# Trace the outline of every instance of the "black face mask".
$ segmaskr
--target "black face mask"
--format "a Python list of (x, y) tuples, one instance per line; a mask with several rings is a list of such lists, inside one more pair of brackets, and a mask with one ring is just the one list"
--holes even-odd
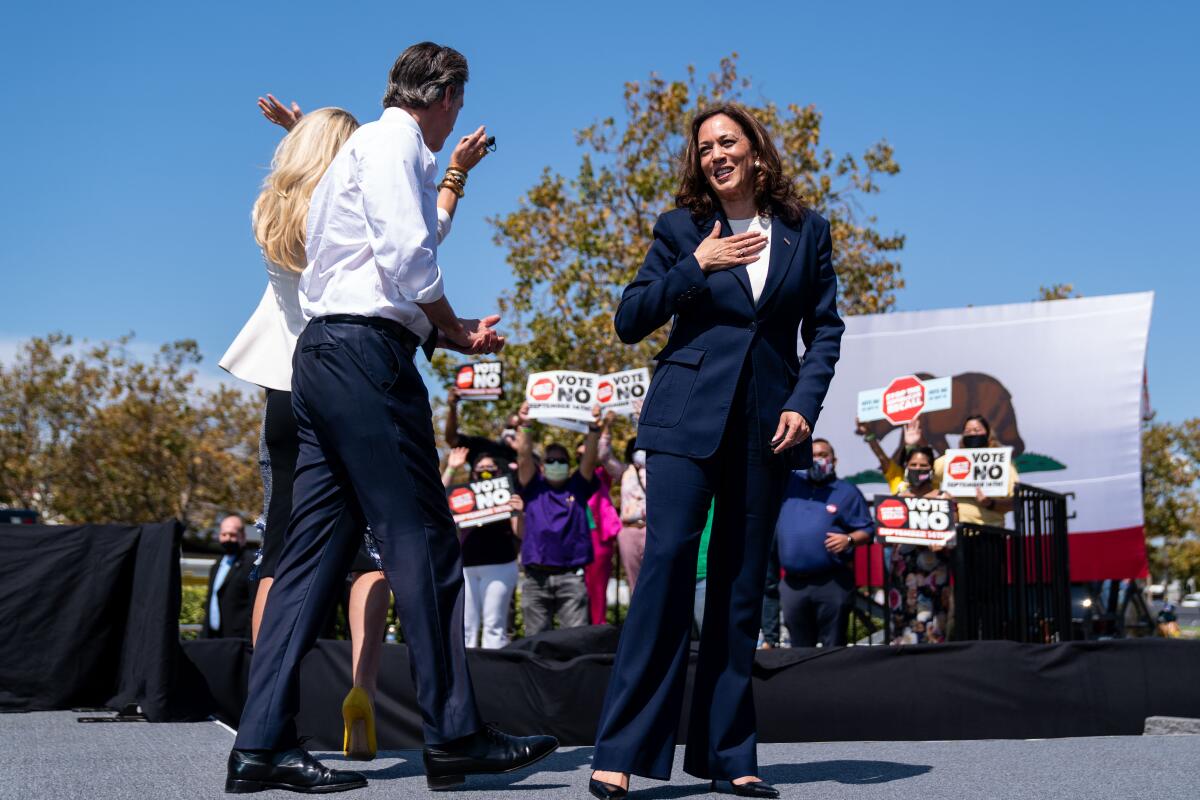
[(921, 470), (907, 469), (905, 478), (910, 487), (918, 487), (930, 483), (933, 475), (932, 470), (926, 469)]
[(961, 441), (961, 447), (969, 449), (987, 447), (989, 437), (985, 434), (973, 434), (969, 435), (963, 435)]
[(227, 555), (237, 555), (241, 549), (241, 545), (236, 541), (226, 541), (221, 543), (221, 550)]

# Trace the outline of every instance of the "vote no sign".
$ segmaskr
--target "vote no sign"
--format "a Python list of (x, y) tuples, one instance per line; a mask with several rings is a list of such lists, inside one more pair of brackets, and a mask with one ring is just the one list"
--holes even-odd
[(987, 497), (1007, 497), (1010, 493), (1012, 447), (991, 448), (949, 449), (945, 452), (941, 489), (951, 495), (961, 497), (975, 497), (977, 488), (981, 488)]
[(613, 411), (619, 414), (633, 414), (635, 401), (644, 397), (650, 380), (649, 370), (644, 367), (603, 375), (584, 372), (560, 370), (530, 374), (527, 384), (526, 400), (529, 404), (529, 417), (548, 424), (584, 433), (593, 418), (592, 409), (598, 404), (603, 412)]

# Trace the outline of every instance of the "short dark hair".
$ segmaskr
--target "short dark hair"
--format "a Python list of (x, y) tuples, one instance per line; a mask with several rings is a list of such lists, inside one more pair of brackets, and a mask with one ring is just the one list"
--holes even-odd
[(823, 443), (828, 446), (832, 454), (836, 455), (835, 449), (829, 440), (823, 438), (817, 437), (812, 439), (812, 445), (816, 446), (815, 445), (819, 443)]
[(911, 448), (904, 457), (904, 466), (906, 466), (915, 454), (925, 454), (929, 460), (931, 465), (936, 461), (932, 447), (923, 445)]
[(409, 47), (398, 57), (389, 74), (389, 83), (383, 99), (383, 107), (418, 108), (427, 108), (443, 98), (447, 87), (454, 86), (461, 92), (468, 79), (468, 65), (464, 56), (452, 48), (429, 42), (423, 42)]
[(553, 451), (561, 452), (570, 461), (570, 452), (564, 445), (557, 443), (551, 443), (545, 447), (544, 451), (545, 457), (549, 457), (550, 453)]

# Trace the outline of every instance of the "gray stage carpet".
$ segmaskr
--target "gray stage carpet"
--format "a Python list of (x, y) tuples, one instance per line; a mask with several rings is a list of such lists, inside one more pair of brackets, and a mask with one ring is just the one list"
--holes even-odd
[[(1200, 735), (1013, 741), (1009, 740), (940, 742), (775, 744), (759, 746), (762, 776), (779, 786), (784, 797), (817, 800), (869, 800), (899, 798), (962, 800), (1035, 800), (1046, 797), (1073, 800), (1183, 799), (1200, 797)], [(80, 724), (72, 711), (0, 715), (0, 799), (174, 800), (223, 797), (224, 762), (234, 736), (216, 723), (172, 724), (122, 723)], [(376, 761), (353, 764), (371, 779), (369, 788), (337, 796), (349, 798), (473, 797), (490, 798), (586, 798), (591, 748), (568, 748), (541, 762), (537, 771), (504, 776), (468, 778), (467, 790), (437, 794), (426, 791), (418, 751), (385, 752)], [(631, 798), (709, 797), (707, 785), (679, 772), (683, 749), (678, 751), (675, 783), (635, 781)], [(264, 798), (293, 798), (299, 795), (274, 791), (255, 795)], [(342, 762), (340, 753), (324, 758)]]

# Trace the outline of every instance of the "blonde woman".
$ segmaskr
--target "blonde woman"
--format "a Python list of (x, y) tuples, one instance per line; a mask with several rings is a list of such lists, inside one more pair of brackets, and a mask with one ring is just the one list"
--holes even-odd
[[(269, 283), (258, 307), (221, 360), (219, 365), (237, 377), (263, 387), (267, 393), (259, 455), (264, 484), (264, 514), (263, 543), (256, 566), (259, 583), (252, 620), (252, 638), (257, 638), (292, 509), (292, 485), (298, 454), (298, 434), (291, 404), (291, 361), (297, 338), (306, 324), (299, 305), (299, 279), (306, 266), (305, 243), (306, 221), (312, 192), (339, 149), (359, 124), (347, 110), (326, 107), (306, 114), (294, 102), (289, 110), (269, 95), (258, 100), (265, 117), (289, 131), (276, 149), (270, 172), (253, 207), (252, 222), (255, 238), (263, 253)], [(376, 749), (373, 703), (390, 594), (368, 534), (351, 567), (348, 615), (352, 644), (352, 687), (342, 706), (345, 725), (344, 748), (347, 757), (373, 759)], [(459, 141), (450, 163), (466, 173), (486, 153), (482, 128)], [(438, 240), (447, 235), (459, 196), (444, 188), (438, 198)]]

